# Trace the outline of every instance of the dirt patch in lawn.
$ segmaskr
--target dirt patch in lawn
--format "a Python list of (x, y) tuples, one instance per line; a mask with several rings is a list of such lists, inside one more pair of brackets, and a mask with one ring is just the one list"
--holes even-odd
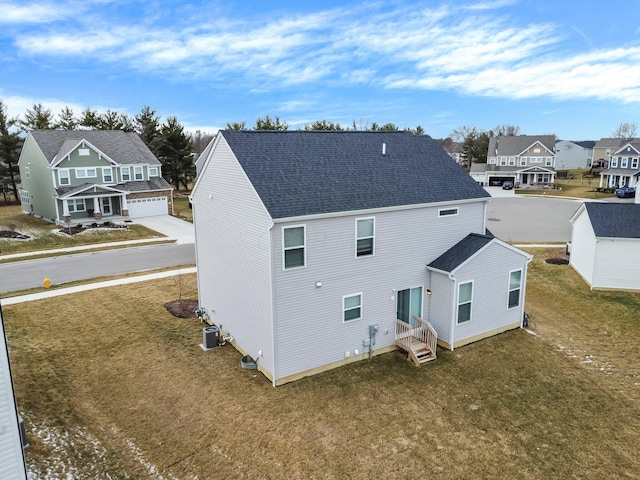
[(176, 300), (164, 304), (165, 309), (175, 317), (180, 318), (197, 318), (195, 311), (198, 307), (198, 300)]

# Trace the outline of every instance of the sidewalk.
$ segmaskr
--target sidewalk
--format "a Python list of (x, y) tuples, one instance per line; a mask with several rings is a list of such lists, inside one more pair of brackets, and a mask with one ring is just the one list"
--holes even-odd
[(192, 267), (190, 268), (173, 270), (137, 276), (92, 283), (71, 287), (63, 288), (36, 293), (6, 298), (0, 301), (3, 306), (10, 305), (37, 300), (59, 296), (85, 291), (125, 284), (142, 282), (162, 278), (166, 278), (177, 275), (195, 273), (197, 268)]
[(95, 249), (110, 248), (130, 245), (131, 246), (149, 243), (170, 242), (176, 242), (176, 239), (172, 238), (163, 237), (161, 238), (151, 238), (136, 240), (123, 241), (107, 243), (101, 243), (72, 247), (26, 252), (12, 254), (0, 255), (0, 260), (12, 259), (26, 257), (42, 255), (53, 255), (61, 253), (65, 253)]

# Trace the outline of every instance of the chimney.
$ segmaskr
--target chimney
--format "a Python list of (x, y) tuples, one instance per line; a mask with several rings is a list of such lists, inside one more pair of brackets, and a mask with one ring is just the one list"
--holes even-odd
[(385, 156), (386, 156), (386, 143), (383, 143), (382, 146), (382, 155)]

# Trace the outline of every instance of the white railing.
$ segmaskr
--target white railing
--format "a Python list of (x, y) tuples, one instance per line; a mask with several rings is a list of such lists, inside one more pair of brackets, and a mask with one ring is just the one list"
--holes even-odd
[(431, 351), (435, 356), (437, 344), (437, 334), (429, 322), (413, 315), (413, 318), (416, 323), (415, 327), (399, 319), (396, 320), (396, 331), (395, 338), (396, 344), (406, 351), (411, 351), (413, 342), (416, 340), (425, 344), (430, 348)]

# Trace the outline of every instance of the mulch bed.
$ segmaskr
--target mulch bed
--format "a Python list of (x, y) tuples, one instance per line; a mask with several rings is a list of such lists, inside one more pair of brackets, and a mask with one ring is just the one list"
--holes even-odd
[(10, 239), (27, 240), (31, 238), (29, 235), (26, 235), (15, 231), (9, 230), (0, 230), (0, 238)]
[(180, 318), (197, 318), (195, 311), (198, 307), (198, 300), (178, 300), (176, 301), (168, 302), (164, 304), (165, 309), (174, 316)]
[(82, 233), (92, 229), (99, 229), (103, 228), (112, 229), (128, 228), (127, 225), (123, 225), (111, 223), (106, 222), (102, 224), (93, 224), (84, 226), (80, 225), (70, 226), (62, 228), (58, 232), (63, 233), (70, 235), (73, 235)]
[(567, 265), (569, 264), (569, 260), (561, 258), (550, 258), (545, 260), (545, 263), (549, 264), (558, 265)]

